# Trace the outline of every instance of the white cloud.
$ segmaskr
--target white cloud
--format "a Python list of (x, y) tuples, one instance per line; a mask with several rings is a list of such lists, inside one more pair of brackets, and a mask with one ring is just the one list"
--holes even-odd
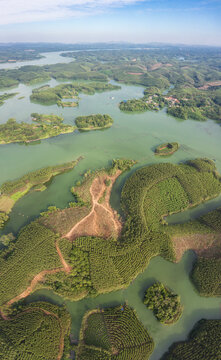
[(8, 24), (29, 22), (40, 21), (46, 21), (59, 19), (71, 17), (78, 17), (92, 15), (101, 11), (109, 7), (120, 7), (144, 1), (145, 0), (0, 0), (0, 25)]

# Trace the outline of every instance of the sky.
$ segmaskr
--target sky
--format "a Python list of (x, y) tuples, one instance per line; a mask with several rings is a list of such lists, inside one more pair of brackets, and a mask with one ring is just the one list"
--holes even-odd
[(152, 42), (212, 45), (221, 45), (221, 0), (114, 0), (0, 0), (0, 42), (61, 42), (70, 43), (93, 42), (119, 42), (148, 43)]

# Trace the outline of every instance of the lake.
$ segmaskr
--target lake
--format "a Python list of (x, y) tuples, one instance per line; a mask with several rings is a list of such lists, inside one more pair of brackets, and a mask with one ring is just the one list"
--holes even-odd
[[(102, 131), (82, 132), (76, 132), (44, 140), (40, 144), (32, 145), (22, 145), (18, 144), (0, 145), (0, 183), (17, 178), (28, 172), (47, 166), (67, 162), (82, 156), (85, 158), (71, 171), (55, 178), (45, 192), (32, 192), (16, 203), (9, 221), (4, 229), (4, 233), (10, 232), (17, 233), (20, 228), (36, 217), (50, 205), (55, 205), (60, 208), (67, 206), (72, 197), (70, 190), (71, 186), (78, 180), (83, 172), (89, 169), (97, 169), (107, 166), (113, 158), (119, 158), (123, 157), (135, 159), (139, 162), (131, 171), (123, 174), (116, 182), (112, 191), (111, 205), (120, 212), (120, 192), (127, 177), (136, 169), (142, 166), (162, 162), (178, 163), (199, 157), (207, 157), (214, 160), (218, 169), (221, 173), (221, 127), (213, 121), (200, 122), (191, 120), (179, 120), (167, 115), (165, 111), (128, 114), (120, 111), (118, 107), (119, 102), (126, 99), (142, 97), (144, 88), (140, 86), (121, 85), (120, 90), (89, 95), (80, 94), (79, 107), (75, 108), (60, 108), (56, 105), (48, 106), (31, 103), (29, 99), (32, 89), (41, 86), (41, 84), (31, 86), (21, 85), (6, 92), (19, 92), (17, 96), (8, 100), (1, 108), (0, 117), (0, 124), (13, 117), (18, 121), (31, 122), (31, 112), (62, 115), (65, 123), (73, 125), (75, 117), (95, 113), (106, 113), (112, 116), (114, 123), (111, 128)], [(154, 340), (156, 347), (150, 360), (158, 360), (172, 342), (185, 339), (190, 330), (196, 321), (202, 318), (221, 318), (220, 306), (221, 302), (220, 298), (208, 298), (200, 297), (194, 289), (189, 277), (195, 257), (193, 252), (189, 251), (184, 256), (179, 264), (173, 264), (159, 257), (152, 259), (148, 267), (127, 289), (76, 302), (66, 302), (72, 318), (72, 332), (77, 339), (82, 317), (85, 311), (92, 308), (118, 304), (126, 302), (136, 310), (140, 319), (147, 328)], [(142, 304), (142, 300), (145, 288), (156, 280), (161, 281), (170, 287), (181, 296), (181, 301), (184, 306), (183, 316), (176, 324), (168, 326), (158, 323), (151, 312)], [(196, 208), (182, 214), (175, 214), (166, 220), (172, 223), (182, 222), (200, 215), (221, 205), (221, 197), (211, 202), (205, 203)], [(162, 143), (178, 141), (181, 146), (177, 152), (169, 158), (159, 158), (154, 155), (154, 148)], [(1, 68), (29, 64), (45, 64), (70, 61), (74, 59), (62, 58), (57, 53), (48, 53), (45, 59), (13, 64), (1, 64)], [(40, 290), (30, 296), (29, 300), (46, 298), (57, 303), (64, 302), (61, 298), (46, 290)], [(52, 80), (46, 83), (55, 86), (59, 82)], [(21, 96), (25, 97), (19, 100)]]

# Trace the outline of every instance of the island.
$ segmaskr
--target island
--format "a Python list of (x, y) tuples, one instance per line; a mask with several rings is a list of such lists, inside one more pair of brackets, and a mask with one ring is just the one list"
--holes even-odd
[(154, 348), (154, 344), (152, 339), (143, 325), (138, 319), (134, 310), (127, 305), (121, 305), (116, 307), (103, 309), (95, 309), (86, 313), (83, 319), (80, 332), (80, 337), (78, 346), (76, 350), (77, 360), (93, 359), (103, 359), (107, 360), (114, 359), (131, 359), (148, 360)]
[(80, 116), (75, 119), (75, 123), (76, 123), (78, 129), (84, 131), (95, 130), (108, 128), (112, 126), (113, 122), (113, 120), (110, 115), (104, 114), (105, 115), (99, 114), (92, 114), (94, 115), (84, 116)]
[(161, 323), (169, 325), (175, 323), (180, 317), (182, 313), (182, 306), (180, 301), (180, 297), (172, 292), (169, 288), (165, 287), (162, 283), (156, 282), (146, 290), (144, 299), (144, 303), (148, 309), (152, 310), (155, 316)]
[(63, 99), (79, 99), (78, 95), (81, 93), (92, 95), (96, 92), (100, 92), (107, 91), (116, 90), (121, 87), (104, 82), (92, 82), (90, 83), (61, 84), (52, 88), (49, 86), (45, 87), (41, 87), (32, 91), (30, 98), (32, 102), (39, 103), (45, 105), (49, 105), (56, 104), (59, 106), (78, 106), (78, 101), (70, 102), (71, 105), (67, 104), (67, 102), (63, 102)]
[(48, 182), (55, 176), (61, 174), (74, 168), (80, 160), (80, 158), (77, 160), (63, 164), (54, 166), (50, 166), (28, 173), (20, 178), (16, 180), (12, 181), (8, 181), (2, 184), (0, 188), (0, 228), (3, 228), (5, 223), (9, 219), (9, 214), (17, 201), (25, 195), (32, 190), (37, 191), (44, 191)]
[(155, 150), (155, 155), (162, 156), (169, 156), (171, 155), (178, 150), (180, 145), (176, 142), (172, 142), (170, 143), (165, 143), (158, 146)]
[(0, 124), (0, 144), (6, 144), (19, 142), (28, 143), (39, 140), (45, 139), (63, 134), (74, 132), (77, 128), (75, 126), (69, 125), (63, 123), (64, 119), (56, 115), (49, 115), (33, 113), (31, 115), (34, 123), (28, 123), (24, 122), (18, 123), (15, 119), (11, 118), (4, 124)]
[(213, 319), (209, 320), (202, 319), (196, 324), (190, 333), (186, 341), (182, 341), (175, 343), (170, 347), (168, 351), (160, 360), (176, 360), (180, 359), (185, 360), (218, 360), (220, 357), (221, 331), (221, 320), (217, 320)]

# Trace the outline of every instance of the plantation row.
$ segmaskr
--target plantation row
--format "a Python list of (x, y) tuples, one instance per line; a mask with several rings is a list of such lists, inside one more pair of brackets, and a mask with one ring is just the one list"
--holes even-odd
[[(87, 237), (78, 238), (74, 241), (72, 250), (68, 250), (66, 260), (72, 265), (73, 269), (69, 275), (61, 273), (48, 276), (46, 285), (62, 296), (78, 299), (90, 294), (95, 294), (112, 291), (127, 286), (140, 272), (144, 270), (153, 256), (160, 255), (169, 260), (174, 260), (174, 254), (170, 235), (183, 227), (187, 233), (196, 233), (199, 227), (202, 232), (215, 232), (209, 224), (212, 215), (208, 215), (207, 224), (205, 218), (200, 219), (196, 222), (188, 223), (181, 226), (162, 226), (161, 221), (162, 216), (169, 213), (180, 211), (190, 206), (189, 193), (184, 190), (178, 179), (181, 179), (193, 187), (200, 185), (205, 197), (208, 193), (208, 189), (202, 183), (205, 176), (209, 176), (213, 185), (213, 191), (209, 191), (210, 196), (214, 196), (221, 188), (220, 180), (216, 174), (213, 162), (206, 160), (197, 160), (190, 163), (181, 165), (163, 164), (150, 166), (136, 171), (127, 181), (122, 192), (122, 204), (127, 216), (126, 221), (120, 241), (111, 240), (107, 241), (101, 238)], [(75, 190), (84, 200), (88, 200), (91, 180), (96, 175), (92, 173), (87, 176), (81, 186), (76, 186)], [(199, 204), (202, 200), (202, 191), (197, 199)], [(185, 181), (189, 176), (189, 182)], [(77, 257), (73, 256), (76, 252)]]
[(153, 342), (146, 330), (137, 318), (136, 313), (131, 309), (127, 305), (103, 310), (92, 311), (84, 316), (80, 333), (80, 340), (77, 352), (77, 359), (79, 360), (86, 359), (86, 354), (92, 356), (87, 359), (122, 359), (129, 360), (133, 359), (140, 360), (147, 360), (152, 352), (153, 350)]
[[(100, 238), (80, 238), (75, 240), (72, 248), (65, 245), (65, 240), (62, 240), (66, 261), (73, 267), (69, 274), (61, 272), (54, 274), (48, 275), (44, 286), (51, 288), (57, 293), (67, 298), (78, 299), (86, 296), (110, 291), (128, 286), (131, 281), (147, 266), (149, 261), (153, 256), (160, 255), (169, 260), (174, 260), (174, 254), (170, 234), (170, 228), (174, 230), (175, 226), (161, 226), (161, 217), (171, 212), (179, 211), (189, 206), (189, 193), (181, 186), (180, 181), (181, 177), (184, 183), (188, 179), (188, 186), (193, 188), (201, 186), (200, 195), (198, 202), (202, 201), (202, 190), (205, 198), (208, 194), (213, 197), (221, 188), (221, 184), (213, 163), (207, 160), (197, 160), (187, 164), (178, 165), (166, 164), (153, 165), (136, 171), (127, 181), (122, 192), (122, 205), (127, 216), (122, 235), (120, 241), (111, 240), (107, 241)], [(43, 270), (62, 267), (55, 248), (57, 228), (50, 227), (55, 233), (40, 224), (36, 221), (23, 229), (15, 243), (10, 245), (8, 249), (2, 252), (0, 259), (0, 278), (1, 282), (0, 297), (0, 303), (3, 304), (23, 291), (36, 274)], [(89, 189), (92, 179), (96, 176), (95, 172), (86, 176), (82, 186), (76, 186), (75, 190), (83, 201), (87, 201), (89, 197)], [(121, 169), (127, 169), (133, 162), (122, 160), (115, 160), (110, 171)], [(218, 288), (217, 279), (220, 279), (220, 272), (218, 263), (216, 276), (212, 286)], [(212, 186), (205, 187), (203, 178), (209, 176)], [(208, 232), (214, 232), (215, 224), (211, 230), (204, 219), (202, 228), (208, 228)], [(207, 222), (212, 222), (212, 215), (208, 215)], [(187, 224), (187, 228), (194, 232), (194, 228)], [(212, 279), (213, 267), (212, 271), (208, 270)], [(199, 275), (197, 280), (200, 285)]]
[(191, 276), (194, 283), (197, 289), (200, 293), (201, 295), (206, 296), (221, 296), (221, 257), (219, 258), (198, 258), (194, 266)]
[(1, 285), (0, 290), (0, 306), (19, 294), (27, 287), (35, 275), (44, 270), (62, 267), (59, 257), (56, 251), (55, 244), (57, 237), (52, 231), (43, 226), (39, 225), (37, 221), (35, 221), (23, 228), (19, 234), (16, 242), (11, 244), (11, 245), (0, 253), (0, 281)]
[(172, 345), (167, 354), (162, 357), (162, 360), (218, 360), (221, 358), (221, 320), (201, 320), (193, 330), (190, 334), (187, 341), (183, 342), (176, 343)]
[(37, 302), (26, 306), (22, 306), (22, 308), (14, 311), (9, 320), (3, 320), (0, 316), (0, 359), (5, 360), (15, 360), (19, 359), (26, 360), (57, 360), (59, 352), (61, 339), (70, 334), (70, 316), (66, 310), (50, 304)]

